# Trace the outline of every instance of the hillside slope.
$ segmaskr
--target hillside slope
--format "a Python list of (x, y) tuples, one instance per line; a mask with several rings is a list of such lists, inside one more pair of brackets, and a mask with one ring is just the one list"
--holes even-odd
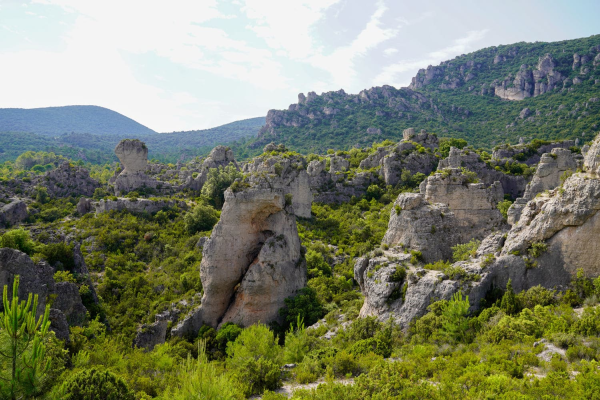
[(336, 92), (300, 94), (297, 104), (293, 104), (286, 110), (270, 110), (264, 127), (255, 141), (249, 145), (250, 149), (258, 149), (270, 141), (281, 142), (298, 151), (317, 152), (332, 148), (346, 148), (365, 145), (388, 138), (400, 139), (403, 129), (414, 126), (426, 129), (444, 136), (463, 138), (478, 147), (491, 147), (500, 143), (517, 143), (520, 137), (546, 139), (579, 138), (589, 142), (600, 125), (600, 34), (586, 38), (548, 43), (519, 43), (511, 45), (486, 48), (419, 71), (409, 87), (398, 89), (391, 86), (374, 87), (354, 95), (347, 94), (342, 90)]
[(72, 106), (26, 109), (10, 108), (0, 109), (0, 132), (27, 132), (48, 135), (59, 135), (67, 133), (86, 133), (100, 135), (110, 134), (115, 135), (144, 135), (155, 134), (156, 132), (137, 122), (119, 113), (106, 108), (95, 106), (85, 106), (77, 105)]

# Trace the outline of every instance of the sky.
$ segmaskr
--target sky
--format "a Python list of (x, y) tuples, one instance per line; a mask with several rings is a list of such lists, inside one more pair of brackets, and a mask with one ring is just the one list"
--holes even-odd
[(97, 105), (117, 111), (159, 132), (203, 129), (242, 119), (266, 115), (268, 109), (284, 109), (296, 102), (298, 93), (321, 92), (344, 89), (348, 94), (383, 84), (406, 87), (418, 70), (481, 48), (524, 41), (554, 41), (584, 37), (600, 33), (600, 0), (411, 1), (397, 0), (89, 0), (0, 0), (0, 108), (29, 108), (71, 105)]

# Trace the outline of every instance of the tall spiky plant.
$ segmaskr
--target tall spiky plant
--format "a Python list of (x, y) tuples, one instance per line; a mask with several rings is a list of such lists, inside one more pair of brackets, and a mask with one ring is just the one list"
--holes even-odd
[(13, 284), (12, 299), (9, 301), (7, 284), (3, 289), (3, 312), (0, 316), (0, 364), (0, 397), (13, 400), (26, 398), (37, 393), (49, 366), (49, 362), (46, 358), (44, 341), (50, 325), (49, 316), (50, 305), (46, 305), (44, 314), (36, 319), (36, 312), (38, 304), (38, 295), (29, 294), (27, 301), (19, 301), (18, 295), (19, 279), (17, 274)]

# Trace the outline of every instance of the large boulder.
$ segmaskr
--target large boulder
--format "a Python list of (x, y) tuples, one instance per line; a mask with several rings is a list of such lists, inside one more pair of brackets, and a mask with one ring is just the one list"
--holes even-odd
[(422, 191), (425, 195), (425, 199), (430, 203), (443, 203), (453, 212), (456, 219), (459, 242), (465, 243), (473, 239), (482, 239), (494, 230), (501, 230), (507, 228), (500, 212), (497, 208), (497, 203), (503, 200), (503, 190), (499, 181), (488, 186), (483, 183), (470, 183), (476, 179), (474, 175), (457, 168), (447, 168), (429, 177), (421, 185)]
[(383, 239), (383, 243), (392, 246), (399, 246), (411, 250), (421, 251), (424, 262), (432, 262), (442, 259), (449, 259), (452, 254), (451, 247), (460, 242), (457, 221), (455, 216), (445, 204), (431, 204), (427, 202), (424, 194), (410, 193), (404, 193), (399, 195), (392, 208), (387, 231)]
[[(45, 262), (34, 264), (30, 257), (18, 250), (7, 248), (0, 248), (0, 289), (7, 285), (9, 298), (12, 294), (12, 287), (16, 274), (20, 277), (18, 296), (22, 299), (27, 299), (29, 294), (38, 295), (38, 306), (37, 311), (38, 315), (43, 314), (47, 300), (52, 299), (52, 307), (50, 315), (51, 329), (55, 330), (57, 337), (64, 340), (69, 340), (68, 329), (64, 329), (66, 324), (77, 325), (85, 322), (87, 310), (82, 302), (77, 285), (67, 282), (55, 283), (53, 277), (55, 270)], [(0, 303), (0, 312), (3, 307)]]
[(14, 199), (9, 203), (0, 208), (0, 227), (8, 227), (13, 226), (26, 219), (28, 214), (27, 206), (25, 202), (19, 199)]
[(294, 207), (286, 207), (285, 192), (280, 188), (273, 188), (268, 181), (256, 182), (249, 188), (236, 192), (230, 189), (225, 192), (225, 202), (220, 219), (203, 248), (203, 257), (200, 267), (200, 275), (204, 292), (201, 306), (193, 312), (172, 332), (176, 335), (195, 334), (203, 324), (216, 327), (225, 322), (232, 322), (246, 326), (259, 322), (266, 323), (280, 320), (278, 310), (284, 306), (284, 299), (293, 295), (306, 284), (306, 269), (295, 222)]
[(148, 166), (148, 149), (143, 141), (135, 139), (124, 139), (115, 147), (115, 153), (119, 159), (123, 168), (121, 172), (109, 180), (109, 183), (114, 185), (116, 196), (140, 188), (157, 188), (159, 185), (158, 181), (149, 177), (145, 172)]

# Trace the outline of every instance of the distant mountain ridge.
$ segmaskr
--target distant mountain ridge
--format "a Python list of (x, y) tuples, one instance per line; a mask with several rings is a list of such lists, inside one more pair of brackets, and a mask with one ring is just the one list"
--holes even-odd
[(0, 109), (0, 132), (25, 132), (46, 135), (60, 135), (70, 133), (84, 133), (98, 135), (147, 135), (156, 134), (155, 131), (117, 112), (103, 107), (86, 105), (73, 105), (75, 106), (52, 107), (28, 109), (12, 108), (6, 108)]
[(340, 149), (367, 146), (376, 141), (387, 139), (400, 140), (404, 129), (411, 127), (437, 133), (441, 136), (461, 138), (476, 146), (489, 148), (501, 143), (518, 143), (520, 139), (577, 139), (590, 142), (600, 127), (600, 34), (585, 38), (547, 43), (543, 42), (527, 43), (523, 42), (510, 45), (489, 47), (419, 70), (409, 87), (399, 89), (388, 85), (366, 89), (357, 94), (348, 94), (342, 90), (318, 94), (312, 92), (298, 95), (298, 103), (290, 105), (287, 110), (269, 110), (266, 123), (255, 140), (248, 144), (246, 152), (252, 154), (271, 141), (283, 143), (291, 149), (303, 152), (322, 152), (330, 148)]

